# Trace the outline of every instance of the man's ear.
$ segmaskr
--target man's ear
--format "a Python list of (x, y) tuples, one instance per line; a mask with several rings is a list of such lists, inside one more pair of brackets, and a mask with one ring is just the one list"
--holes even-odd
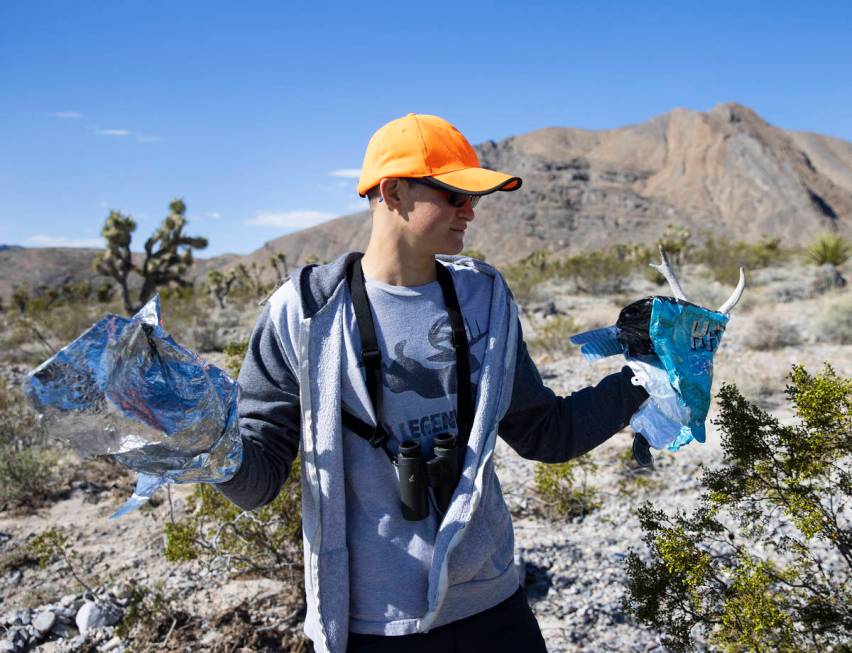
[(385, 178), (380, 182), (379, 187), (382, 202), (391, 210), (398, 211), (402, 202), (401, 193), (404, 192), (404, 185), (401, 180), (393, 178)]

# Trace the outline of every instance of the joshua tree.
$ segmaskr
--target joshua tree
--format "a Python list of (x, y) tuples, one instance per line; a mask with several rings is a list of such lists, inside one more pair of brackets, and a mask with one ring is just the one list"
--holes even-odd
[(233, 284), (238, 280), (236, 273), (232, 270), (224, 274), (217, 270), (212, 270), (208, 272), (208, 280), (211, 292), (216, 298), (220, 307), (224, 309), (225, 305), (224, 300), (229, 293)]
[(270, 266), (274, 271), (277, 277), (278, 285), (282, 285), (289, 277), (289, 272), (286, 255), (280, 252), (270, 257)]
[[(186, 224), (186, 206), (182, 199), (174, 199), (169, 206), (170, 212), (159, 227), (146, 241), (144, 247), (145, 256), (140, 266), (133, 262), (130, 247), (132, 235), (137, 225), (131, 217), (116, 211), (111, 211), (101, 232), (106, 241), (106, 250), (97, 256), (94, 263), (95, 270), (101, 274), (112, 277), (120, 286), (126, 312), (131, 314), (137, 311), (154, 293), (158, 287), (172, 283), (182, 286), (192, 285), (184, 278), (193, 261), (192, 248), (203, 249), (209, 244), (206, 238), (184, 235), (183, 230)], [(128, 277), (131, 270), (142, 277), (142, 283), (136, 304), (131, 300)]]

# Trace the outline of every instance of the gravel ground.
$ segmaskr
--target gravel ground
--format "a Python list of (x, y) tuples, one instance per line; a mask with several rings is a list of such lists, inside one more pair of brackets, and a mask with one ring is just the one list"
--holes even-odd
[[(0, 513), (0, 651), (124, 650), (129, 643), (115, 637), (114, 626), (106, 623), (84, 630), (77, 621), (79, 610), (88, 602), (121, 605), (128, 581), (153, 586), (160, 581), (188, 616), (180, 625), (151, 633), (152, 650), (211, 650), (263, 650), (256, 632), (292, 633), (300, 629), (299, 601), (288, 584), (265, 579), (231, 578), (194, 563), (174, 567), (163, 558), (162, 525), (170, 509), (165, 501), (115, 521), (107, 518), (126, 498), (134, 485), (130, 475), (100, 479), (83, 473), (49, 505), (32, 514)], [(635, 509), (646, 500), (670, 510), (695, 506), (699, 493), (699, 465), (716, 466), (721, 460), (719, 434), (710, 426), (706, 444), (693, 443), (677, 453), (658, 452), (654, 471), (644, 476), (646, 484), (633, 484), (622, 454), (630, 447), (630, 433), (618, 434), (591, 454), (600, 467), (591, 481), (598, 489), (602, 507), (581, 519), (551, 521), (536, 513), (532, 485), (534, 464), (520, 458), (499, 441), (495, 461), (506, 499), (513, 512), (517, 554), (523, 559), (528, 593), (550, 651), (664, 651), (657, 634), (638, 625), (620, 608), (626, 581), (624, 562), (628, 550), (643, 547)], [(758, 295), (732, 319), (717, 359), (715, 390), (725, 381), (735, 381), (747, 395), (785, 420), (790, 419), (783, 397), (784, 379), (792, 364), (799, 361), (815, 372), (827, 360), (843, 375), (852, 375), (852, 346), (820, 342), (812, 319), (838, 298), (836, 293), (782, 304), (767, 303)], [(43, 569), (25, 561), (15, 565), (15, 552), (34, 535), (52, 527), (63, 527), (71, 534), (73, 547), (84, 575), (98, 591), (97, 596), (83, 593), (57, 562)], [(538, 360), (543, 380), (561, 395), (593, 383), (622, 365), (617, 359), (590, 365), (569, 347)], [(547, 311), (532, 306), (524, 318), (524, 332), (529, 342), (544, 313), (553, 310), (575, 317), (584, 329), (615, 322), (619, 298), (576, 296), (553, 291)], [(754, 344), (768, 327), (759, 320), (768, 315), (775, 327), (797, 331), (789, 347), (776, 339), (772, 350), (759, 350)], [(174, 509), (181, 515), (189, 488), (174, 489)], [(49, 610), (57, 621), (42, 635), (36, 626), (47, 626)], [(248, 611), (239, 623), (222, 617)], [(221, 365), (222, 356), (209, 357)]]

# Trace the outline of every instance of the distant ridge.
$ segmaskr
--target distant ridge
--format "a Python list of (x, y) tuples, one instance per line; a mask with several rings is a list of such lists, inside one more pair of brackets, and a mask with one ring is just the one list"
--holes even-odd
[[(57, 287), (69, 282), (88, 281), (97, 286), (110, 279), (96, 273), (93, 268), (93, 260), (100, 250), (91, 248), (72, 248), (68, 247), (52, 248), (9, 246), (0, 246), (0, 297), (9, 297), (16, 287), (27, 287), (30, 291), (42, 286)], [(240, 256), (228, 254), (204, 259), (197, 259), (191, 269), (190, 276), (194, 278), (205, 278), (208, 270), (223, 268)], [(138, 279), (131, 275), (131, 285), (137, 283)]]
[[(653, 242), (670, 222), (687, 226), (696, 237), (711, 235), (756, 241), (763, 237), (778, 237), (790, 244), (804, 244), (824, 229), (852, 235), (852, 142), (817, 134), (787, 131), (770, 125), (748, 107), (731, 103), (718, 105), (708, 112), (677, 109), (637, 125), (602, 131), (592, 131), (570, 128), (547, 128), (496, 142), (489, 141), (476, 146), (482, 165), (523, 176), (523, 189), (513, 193), (498, 193), (483, 200), (464, 244), (485, 252), (490, 262), (503, 263), (518, 259), (537, 249), (566, 253), (603, 247), (618, 242)], [(296, 262), (310, 255), (330, 260), (348, 249), (363, 249), (369, 234), (369, 215), (364, 211), (276, 239), (248, 257), (253, 260), (264, 260), (270, 251), (280, 251)]]
[[(482, 166), (522, 175), (525, 184), (519, 192), (494, 194), (481, 201), (464, 245), (483, 251), (490, 262), (505, 264), (536, 250), (566, 253), (600, 248), (617, 243), (654, 242), (669, 223), (687, 226), (697, 239), (714, 235), (752, 241), (777, 236), (789, 244), (804, 244), (823, 231), (833, 231), (852, 238), (852, 142), (811, 132), (791, 132), (772, 126), (747, 107), (729, 102), (704, 112), (678, 108), (640, 124), (600, 131), (552, 127), (476, 146)], [(247, 256), (228, 255), (196, 260), (191, 275), (204, 278), (210, 269), (227, 269), (240, 263), (265, 265), (273, 253), (284, 252), (291, 266), (303, 263), (310, 255), (327, 261), (348, 250), (364, 250), (370, 233), (369, 213), (359, 212), (272, 240)], [(0, 244), (0, 296), (9, 294), (15, 285), (39, 286), (97, 277), (90, 266), (97, 249), (27, 248)]]

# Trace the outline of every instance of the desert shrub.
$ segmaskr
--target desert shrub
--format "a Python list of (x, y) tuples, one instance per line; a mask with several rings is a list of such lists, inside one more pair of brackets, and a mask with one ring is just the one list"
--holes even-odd
[(47, 434), (39, 422), (36, 415), (28, 406), (20, 389), (16, 386), (10, 385), (4, 380), (0, 378), (0, 444), (11, 446), (20, 449), (37, 447), (45, 445), (47, 441)]
[(41, 504), (50, 494), (57, 469), (58, 455), (47, 446), (46, 435), (33, 413), (26, 404), (21, 392), (0, 379), (0, 505), (19, 508), (34, 508)]
[(836, 301), (830, 303), (817, 319), (815, 327), (818, 339), (823, 342), (837, 344), (852, 344), (852, 293), (847, 293)]
[(482, 251), (474, 248), (470, 248), (462, 251), (459, 255), (466, 256), (481, 261), (486, 261), (486, 254)]
[(229, 342), (224, 349), (224, 353), (226, 356), (226, 370), (234, 380), (239, 376), (240, 369), (248, 348), (249, 341), (246, 339), (241, 341)]
[(86, 282), (64, 284), (55, 288), (42, 286), (31, 291), (19, 289), (19, 303), (16, 310), (11, 313), (6, 331), (3, 335), (3, 345), (11, 359), (20, 358), (20, 354), (28, 344), (37, 343), (39, 347), (38, 353), (30, 359), (25, 357), (25, 362), (35, 364), (48, 357), (77, 337), (112, 307), (108, 304), (99, 301), (100, 292)]
[(201, 349), (206, 343), (201, 342), (197, 336), (214, 327), (211, 320), (211, 313), (216, 305), (213, 297), (202, 289), (191, 285), (174, 287), (163, 287), (159, 292), (164, 326), (176, 341), (189, 348), (195, 350)]
[(632, 272), (640, 269), (648, 261), (648, 250), (642, 246), (617, 246), (604, 250), (592, 251), (559, 259), (542, 250), (533, 252), (520, 261), (500, 269), (518, 303), (524, 304), (531, 298), (533, 289), (540, 284), (550, 279), (571, 279), (579, 292), (595, 294), (620, 292)]
[(292, 571), (301, 565), (301, 488), (298, 458), (294, 463), (288, 478), (276, 499), (255, 511), (244, 511), (208, 484), (196, 484), (189, 500), (188, 506), (190, 514), (187, 518), (166, 523), (164, 529), (166, 543), (164, 556), (173, 562), (202, 559), (213, 565), (223, 565), (230, 571), (247, 571), (290, 578), (294, 578)]
[(628, 258), (620, 256), (618, 250), (603, 250), (590, 252), (568, 257), (559, 262), (557, 275), (561, 277), (572, 279), (579, 291), (592, 294), (609, 294), (621, 292), (632, 271), (637, 270), (637, 262)]
[(799, 329), (794, 323), (778, 320), (766, 315), (760, 315), (755, 317), (743, 333), (743, 343), (752, 350), (769, 351), (800, 344), (802, 339)]
[(53, 482), (55, 478), (54, 468), (59, 459), (56, 453), (44, 448), (34, 448), (20, 449), (6, 445), (0, 444), (0, 506), (20, 508), (35, 508), (50, 496)]
[(745, 400), (734, 385), (724, 385), (719, 394), (719, 419), (724, 457), (721, 467), (704, 472), (699, 509), (670, 515), (648, 503), (638, 512), (650, 558), (631, 550), (627, 560), (628, 592), (624, 605), (644, 624), (662, 633), (664, 642), (675, 651), (696, 650), (696, 637), (704, 637), (714, 651), (849, 651), (852, 631), (852, 528), (848, 508), (852, 490), (852, 379), (839, 377), (829, 365), (813, 377), (802, 367), (794, 366), (786, 392), (798, 421), (787, 425)]
[(131, 640), (137, 649), (142, 644), (155, 641), (161, 642), (168, 632), (177, 626), (183, 626), (189, 619), (189, 615), (176, 608), (176, 595), (166, 592), (163, 581), (159, 581), (152, 586), (146, 586), (132, 581), (126, 592), (126, 605), (121, 620), (115, 627), (115, 633), (119, 638)]
[(557, 315), (535, 324), (535, 337), (528, 340), (528, 345), (533, 352), (546, 352), (550, 357), (570, 354), (577, 349), (569, 340), (569, 337), (581, 331), (580, 327), (576, 321), (569, 316)]
[(536, 463), (534, 475), (534, 489), (543, 506), (542, 512), (549, 517), (561, 519), (569, 517), (581, 517), (599, 507), (597, 488), (589, 482), (589, 476), (595, 473), (597, 466), (589, 456), (585, 455), (563, 463), (550, 464)]
[(780, 239), (765, 239), (755, 243), (750, 243), (722, 238), (709, 237), (705, 242), (703, 246), (695, 251), (692, 257), (695, 262), (702, 263), (709, 269), (715, 280), (727, 286), (736, 284), (739, 277), (739, 268), (742, 267), (747, 270), (767, 267), (788, 261), (793, 256), (794, 250), (782, 246)]
[(65, 529), (59, 527), (45, 530), (34, 537), (28, 542), (26, 547), (27, 551), (37, 559), (40, 567), (44, 568), (53, 561), (58, 560), (62, 562), (61, 568), (63, 573), (73, 578), (85, 591), (93, 592), (91, 585), (84, 580), (78, 556), (69, 541), (68, 534)]
[(837, 234), (831, 233), (824, 233), (809, 245), (806, 250), (806, 259), (817, 265), (823, 265), (827, 263), (838, 267), (844, 264), (852, 255), (852, 243)]
[(540, 249), (531, 253), (516, 263), (503, 267), (501, 272), (517, 302), (523, 304), (530, 300), (534, 287), (548, 279), (558, 275), (558, 270), (551, 260), (548, 253)]
[(694, 250), (693, 244), (689, 242), (691, 238), (691, 232), (683, 226), (669, 224), (657, 242), (657, 246), (664, 249), (670, 261), (674, 265), (681, 266), (687, 262)]
[(628, 446), (616, 453), (615, 460), (617, 475), (616, 486), (619, 494), (630, 498), (638, 493), (657, 490), (661, 485), (659, 478), (655, 476), (654, 468), (643, 467), (637, 463), (633, 455), (632, 446)]

